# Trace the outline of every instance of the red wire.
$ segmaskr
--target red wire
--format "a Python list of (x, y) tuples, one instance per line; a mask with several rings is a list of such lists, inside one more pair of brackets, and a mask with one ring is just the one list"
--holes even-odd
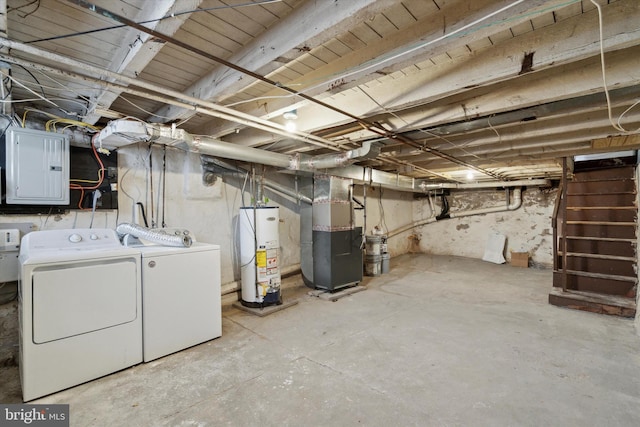
[(99, 179), (98, 183), (93, 186), (87, 187), (77, 184), (70, 184), (70, 189), (81, 190), (81, 196), (78, 204), (78, 208), (82, 210), (86, 209), (82, 207), (82, 203), (85, 194), (85, 190), (94, 190), (99, 188), (102, 184), (104, 180), (104, 165), (98, 154), (94, 143), (96, 138), (99, 135), (96, 133), (91, 141), (92, 150), (95, 157), (100, 166), (98, 173)]

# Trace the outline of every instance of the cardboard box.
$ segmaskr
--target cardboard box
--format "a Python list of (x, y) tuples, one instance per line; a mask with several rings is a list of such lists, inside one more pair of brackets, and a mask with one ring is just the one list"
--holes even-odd
[(528, 268), (529, 256), (528, 252), (515, 252), (511, 251), (511, 262), (510, 260), (511, 265), (518, 267)]

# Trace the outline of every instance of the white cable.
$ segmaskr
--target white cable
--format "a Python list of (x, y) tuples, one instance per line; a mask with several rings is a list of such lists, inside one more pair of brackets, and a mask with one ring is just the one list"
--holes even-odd
[(64, 109), (58, 105), (54, 102), (47, 98), (42, 96), (36, 92), (32, 90), (22, 83), (9, 75), (6, 76), (15, 83), (36, 96), (41, 100), (42, 100), (49, 103), (57, 108), (66, 114), (71, 116), (76, 115), (77, 115), (77, 113), (69, 112)]
[(415, 51), (423, 48), (451, 37), (468, 29), (519, 4), (524, 2), (526, 0), (516, 0), (516, 1), (484, 16), (449, 33), (443, 35), (432, 40), (427, 41), (411, 48), (391, 56), (372, 63), (364, 67), (355, 69), (338, 77), (322, 82), (316, 85), (303, 90), (300, 92), (305, 93), (321, 86), (323, 86), (336, 80), (347, 78), (355, 74), (360, 73), (379, 66), (383, 64), (400, 58)]
[(621, 132), (628, 133), (636, 133), (640, 131), (640, 128), (633, 131), (625, 129), (620, 123), (623, 116), (629, 111), (637, 105), (640, 101), (635, 103), (621, 114), (616, 123), (614, 122), (611, 101), (606, 78), (606, 67), (604, 53), (603, 21), (602, 10), (600, 5), (594, 0), (590, 0), (592, 4), (596, 7), (598, 13), (600, 48), (601, 70), (602, 73), (603, 87), (607, 103), (608, 117), (613, 128)]

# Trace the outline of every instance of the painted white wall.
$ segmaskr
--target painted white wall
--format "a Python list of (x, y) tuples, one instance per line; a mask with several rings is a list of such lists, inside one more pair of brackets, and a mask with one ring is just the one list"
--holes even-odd
[[(413, 222), (413, 206), (414, 202), (412, 193), (395, 191), (387, 189), (382, 189), (378, 186), (366, 186), (367, 225), (366, 234), (372, 234), (374, 226), (379, 226), (385, 233)], [(409, 252), (411, 241), (406, 237), (411, 233), (404, 233), (388, 240), (388, 250), (392, 257), (396, 256)], [(364, 202), (364, 187), (357, 184), (354, 188), (354, 195), (360, 202)], [(355, 210), (356, 226), (364, 226), (364, 211), (360, 210)]]
[[(175, 149), (169, 147), (166, 152), (166, 174), (164, 196), (164, 221), (167, 227), (186, 228), (201, 242), (221, 245), (222, 284), (240, 279), (240, 273), (237, 260), (239, 253), (236, 223), (239, 210), (243, 203), (242, 190), (242, 179), (235, 177), (219, 179), (211, 187), (202, 183), (202, 171), (199, 155)], [(150, 227), (152, 218), (159, 228), (163, 223), (163, 179), (162, 175), (163, 149), (156, 146), (150, 151), (145, 144), (122, 147), (119, 151), (119, 192), (120, 222), (133, 222), (144, 224), (135, 203), (144, 203)], [(299, 217), (296, 204), (284, 198), (272, 196), (269, 205), (280, 206), (280, 233), (281, 267), (286, 268), (300, 263), (299, 244)], [(245, 205), (251, 204), (248, 181), (243, 195)], [(151, 209), (151, 184), (153, 180), (153, 213)], [(150, 163), (154, 168), (150, 174)]]
[[(523, 206), (517, 210), (443, 220), (413, 229), (413, 233), (419, 240), (420, 251), (427, 253), (453, 255), (475, 258), (483, 257), (489, 233), (499, 233), (506, 236), (505, 259), (510, 260), (510, 252), (528, 252), (531, 264), (549, 268), (553, 266), (553, 233), (551, 221), (556, 194), (555, 190), (547, 191), (534, 188), (523, 190)], [(497, 206), (506, 206), (505, 191), (483, 190), (475, 191), (454, 191), (449, 197), (450, 213)], [(414, 202), (414, 221), (430, 217), (430, 210), (426, 198)]]

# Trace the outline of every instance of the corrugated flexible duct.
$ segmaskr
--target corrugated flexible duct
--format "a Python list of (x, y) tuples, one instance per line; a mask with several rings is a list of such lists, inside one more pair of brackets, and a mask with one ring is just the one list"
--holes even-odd
[(127, 223), (122, 223), (116, 227), (116, 232), (122, 236), (129, 234), (135, 237), (150, 241), (150, 242), (165, 246), (182, 247), (190, 247), (192, 244), (192, 238), (188, 235), (171, 235), (161, 231), (149, 229), (135, 224)]

